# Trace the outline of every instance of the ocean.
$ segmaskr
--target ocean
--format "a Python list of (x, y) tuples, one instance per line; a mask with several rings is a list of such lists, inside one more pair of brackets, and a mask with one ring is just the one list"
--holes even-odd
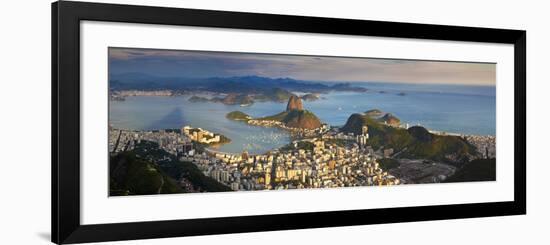
[[(321, 99), (314, 101), (303, 101), (304, 108), (313, 112), (325, 123), (335, 126), (344, 125), (350, 114), (364, 112), (371, 109), (379, 109), (393, 114), (409, 125), (421, 125), (432, 130), (464, 134), (495, 135), (496, 121), (496, 91), (494, 86), (434, 85), (383, 83), (370, 83), (353, 84), (367, 88), (369, 92), (332, 92), (321, 95)], [(193, 103), (188, 101), (190, 96), (178, 96), (172, 97), (138, 96), (136, 97), (127, 97), (125, 101), (110, 101), (109, 116), (109, 123), (116, 128), (142, 130), (178, 128), (188, 125), (201, 128), (227, 136), (233, 142), (220, 146), (217, 150), (228, 152), (239, 153), (245, 150), (253, 154), (261, 153), (287, 144), (290, 140), (289, 134), (282, 129), (250, 126), (242, 122), (231, 121), (224, 117), (228, 112), (240, 110), (254, 117), (273, 115), (286, 109), (286, 103), (268, 102), (258, 102), (246, 107), (209, 102)]]

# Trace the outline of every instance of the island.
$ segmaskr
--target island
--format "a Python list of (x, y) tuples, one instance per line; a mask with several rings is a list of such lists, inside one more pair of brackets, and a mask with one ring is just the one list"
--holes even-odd
[(226, 119), (227, 118), (231, 120), (240, 121), (247, 121), (253, 118), (247, 114), (240, 111), (232, 111), (226, 115)]
[(252, 96), (244, 94), (233, 93), (229, 93), (226, 97), (222, 98), (217, 97), (210, 100), (213, 102), (219, 102), (228, 105), (244, 105), (242, 106), (250, 105), (254, 102)]
[(257, 93), (230, 93), (220, 97), (220, 95), (210, 99), (194, 95), (188, 99), (188, 101), (196, 103), (212, 102), (217, 103), (222, 103), (226, 105), (235, 105), (248, 106), (252, 105), (256, 101), (266, 102), (265, 101), (279, 102), (279, 103), (287, 101), (291, 96), (295, 96), (294, 94), (284, 89), (278, 88), (273, 88), (260, 91)]
[(262, 90), (257, 94), (253, 95), (254, 99), (261, 101), (270, 101), (283, 103), (288, 100), (291, 96), (295, 96), (295, 94), (290, 92), (287, 90), (282, 88), (276, 87), (274, 88)]
[(189, 102), (197, 103), (202, 102), (208, 102), (211, 100), (209, 99), (204, 97), (196, 96), (195, 95), (188, 99)]
[(301, 98), (302, 100), (307, 101), (315, 101), (319, 99), (320, 99), (320, 95), (317, 93), (307, 93), (309, 94), (302, 95)]

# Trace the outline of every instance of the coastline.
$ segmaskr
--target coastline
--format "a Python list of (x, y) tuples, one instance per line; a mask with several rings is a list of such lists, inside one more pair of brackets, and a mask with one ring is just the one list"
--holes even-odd
[[(449, 133), (440, 131), (436, 131), (441, 136), (450, 136), (459, 137), (464, 139), (470, 144), (474, 145), (483, 158), (492, 158), (496, 157), (496, 136), (488, 135), (481, 135), (463, 134)], [(155, 133), (166, 132), (170, 133), (171, 129), (143, 130), (116, 128), (110, 128), (109, 131), (119, 131), (131, 134), (132, 133), (141, 133), (146, 135), (150, 135)], [(215, 146), (219, 146), (231, 143), (231, 139), (228, 138), (229, 142), (208, 144), (204, 149), (212, 152), (213, 153), (219, 153), (236, 156), (242, 154), (242, 151), (238, 152), (229, 152), (217, 150)], [(278, 147), (267, 150), (265, 152), (259, 153), (254, 154), (250, 153), (251, 156), (264, 154), (270, 151), (276, 151), (285, 146)], [(118, 141), (120, 137), (112, 137), (109, 134), (109, 143), (113, 140)], [(268, 128), (271, 126), (253, 125), (255, 126)], [(291, 143), (296, 140), (291, 140), (287, 143), (289, 144)], [(113, 152), (110, 149), (109, 152)], [(306, 138), (300, 138), (303, 139), (308, 139)]]

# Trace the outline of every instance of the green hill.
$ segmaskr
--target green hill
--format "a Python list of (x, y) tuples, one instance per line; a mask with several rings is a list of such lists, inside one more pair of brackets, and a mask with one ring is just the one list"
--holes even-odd
[(255, 99), (263, 101), (270, 101), (283, 102), (287, 101), (290, 97), (294, 95), (295, 96), (294, 94), (284, 89), (278, 88), (273, 88), (264, 91), (260, 94), (254, 96)]
[(368, 126), (368, 131), (369, 135), (368, 144), (377, 149), (383, 146), (385, 148), (394, 148), (394, 152), (401, 152), (398, 157), (403, 158), (428, 159), (453, 163), (461, 164), (468, 161), (478, 155), (477, 154), (475, 147), (460, 137), (454, 136), (440, 136), (429, 133), (425, 128), (417, 126), (409, 128), (409, 130), (388, 126), (364, 114), (352, 114), (348, 119), (346, 123), (341, 129), (342, 132), (349, 133), (360, 134), (363, 126)]
[(382, 111), (378, 109), (372, 109), (367, 111), (363, 114), (371, 118), (375, 119), (380, 122), (383, 123), (395, 126), (399, 126), (400, 122), (400, 119), (394, 115), (390, 113), (385, 113)]
[(226, 113), (226, 118), (233, 120), (242, 121), (247, 121), (251, 119), (252, 119), (249, 115), (240, 111), (233, 111), (227, 114)]
[(315, 129), (321, 127), (321, 122), (315, 114), (307, 110), (289, 110), (291, 111), (286, 111), (270, 116), (256, 119), (259, 120), (265, 120), (278, 121), (284, 123), (288, 127), (294, 128), (309, 129)]
[(184, 178), (188, 180), (193, 184), (194, 188), (200, 191), (213, 192), (220, 192), (231, 191), (230, 188), (222, 184), (211, 178), (204, 175), (193, 163), (189, 162), (185, 162), (177, 161), (167, 165), (163, 165), (162, 168), (167, 174), (174, 177), (178, 176)]
[(377, 119), (379, 121), (383, 123), (389, 124), (390, 125), (399, 126), (400, 122), (400, 119), (395, 116), (394, 115), (390, 113), (386, 113), (385, 115)]
[(265, 120), (278, 121), (284, 123), (288, 127), (294, 128), (309, 129), (315, 129), (321, 127), (321, 122), (315, 114), (310, 111), (303, 109), (303, 106), (301, 98), (295, 95), (291, 95), (288, 99), (286, 110), (280, 113), (274, 115), (261, 118), (258, 118), (258, 120)]
[(259, 120), (265, 120), (278, 121), (282, 122), (288, 114), (288, 112), (286, 111), (284, 111), (277, 114), (269, 116), (258, 118), (256, 119)]
[(157, 163), (158, 167), (171, 178), (176, 179), (186, 178), (193, 186), (194, 189), (198, 191), (215, 192), (226, 191), (230, 191), (230, 188), (203, 174), (193, 163), (178, 161), (175, 156), (159, 148), (157, 143), (148, 141), (143, 141), (137, 145), (133, 152), (137, 155), (144, 159), (148, 159)]
[(307, 110), (292, 110), (288, 112), (288, 113), (282, 121), (283, 122), (284, 122), (287, 127), (307, 129), (315, 129), (321, 127), (321, 123), (317, 116), (315, 115), (311, 112)]
[(443, 182), (459, 182), (482, 181), (496, 181), (496, 161), (493, 157), (493, 159), (477, 159), (470, 162), (466, 164), (461, 168), (456, 171), (454, 175), (451, 176)]
[(137, 144), (134, 150), (120, 153), (118, 155), (110, 157), (110, 195), (138, 195), (178, 193), (185, 192), (177, 183), (176, 180), (185, 179), (193, 185), (193, 192), (211, 192), (230, 191), (230, 188), (205, 175), (192, 162), (182, 162), (177, 160), (175, 156), (159, 148), (157, 143), (148, 141), (141, 141), (141, 143)]
[(414, 126), (409, 128), (408, 129), (409, 134), (419, 141), (424, 142), (428, 142), (432, 141), (433, 137), (433, 136), (428, 130), (423, 127), (418, 126)]
[(375, 117), (379, 117), (383, 115), (383, 112), (381, 110), (377, 109), (372, 109), (365, 112), (365, 113), (367, 116), (375, 118)]
[(139, 158), (132, 152), (124, 152), (110, 158), (110, 195), (141, 195), (156, 194), (179, 193), (183, 191), (176, 182), (176, 181), (167, 175), (155, 164)]
[(216, 102), (220, 102), (227, 105), (252, 104), (254, 102), (251, 96), (244, 94), (229, 93), (225, 98), (215, 98), (211, 99), (211, 101)]
[(203, 97), (197, 96), (193, 96), (187, 100), (190, 102), (196, 103), (203, 102), (209, 102), (210, 100), (210, 99)]

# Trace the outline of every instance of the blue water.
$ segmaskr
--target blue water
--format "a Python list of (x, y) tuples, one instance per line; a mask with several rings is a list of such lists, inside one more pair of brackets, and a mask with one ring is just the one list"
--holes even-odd
[[(308, 103), (308, 107), (323, 120), (333, 125), (344, 125), (350, 113), (361, 112), (375, 108), (386, 112), (390, 112), (397, 116), (404, 123), (411, 125), (421, 125), (432, 130), (442, 131), (465, 134), (490, 135), (495, 135), (496, 117), (496, 91), (494, 86), (472, 86), (438, 85), (393, 84), (375, 83), (366, 83), (361, 86), (369, 89), (368, 93), (332, 93), (321, 96), (327, 99)], [(402, 96), (397, 95), (402, 92), (406, 94)]]
[[(402, 122), (411, 125), (422, 125), (429, 129), (464, 134), (495, 135), (496, 117), (495, 86), (423, 85), (379, 83), (364, 83), (360, 85), (369, 89), (367, 93), (345, 92), (333, 92), (321, 95), (321, 99), (316, 101), (304, 101), (304, 107), (314, 112), (323, 122), (336, 126), (342, 126), (351, 114), (365, 111), (376, 108), (386, 112), (390, 112), (400, 118)], [(251, 106), (245, 107), (224, 105), (220, 103), (192, 103), (187, 101), (188, 96), (178, 97), (129, 97), (124, 101), (110, 101), (110, 124), (117, 128), (145, 130), (169, 128), (180, 128), (185, 125), (200, 127), (213, 132), (224, 134), (233, 141), (218, 148), (222, 151), (239, 153), (245, 150), (251, 153), (261, 153), (288, 143), (290, 138), (286, 131), (275, 128), (256, 127), (226, 119), (225, 116), (229, 111), (240, 110), (254, 117), (272, 115), (285, 109), (286, 103), (267, 102), (255, 103)], [(397, 95), (402, 92), (406, 94), (403, 96)]]

